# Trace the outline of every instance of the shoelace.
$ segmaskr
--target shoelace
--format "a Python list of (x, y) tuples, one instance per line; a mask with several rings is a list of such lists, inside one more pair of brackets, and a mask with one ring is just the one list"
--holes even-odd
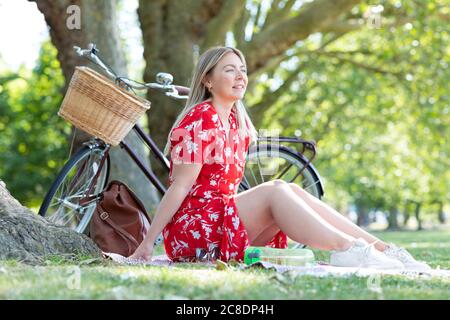
[(389, 247), (392, 252), (392, 254), (398, 257), (400, 261), (404, 262), (409, 261), (414, 261), (415, 259), (403, 248), (398, 247), (394, 245), (393, 245)]
[(364, 258), (366, 259), (368, 258), (371, 252), (374, 248), (374, 244), (376, 243), (372, 243), (367, 245), (363, 248)]

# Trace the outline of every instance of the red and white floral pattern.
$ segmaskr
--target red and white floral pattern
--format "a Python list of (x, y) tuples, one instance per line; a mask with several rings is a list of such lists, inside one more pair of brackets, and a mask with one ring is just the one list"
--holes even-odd
[[(172, 261), (196, 261), (196, 249), (202, 249), (213, 257), (225, 261), (232, 259), (242, 262), (245, 249), (249, 244), (248, 234), (242, 222), (239, 218), (234, 197), (236, 194), (244, 172), (246, 155), (248, 151), (249, 137), (241, 138), (237, 130), (236, 114), (232, 111), (229, 118), (230, 130), (226, 131), (213, 105), (208, 101), (196, 105), (181, 121), (177, 127), (172, 130), (170, 137), (171, 145), (169, 185), (173, 182), (172, 175), (173, 163), (188, 162), (202, 163), (202, 168), (196, 181), (174, 216), (164, 229), (163, 233), (166, 253)], [(287, 237), (281, 230), (268, 245), (274, 247), (287, 248)]]

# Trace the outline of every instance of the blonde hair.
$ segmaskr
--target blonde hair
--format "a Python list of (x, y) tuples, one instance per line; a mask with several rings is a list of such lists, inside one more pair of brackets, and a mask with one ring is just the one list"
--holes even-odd
[[(221, 59), (228, 53), (235, 53), (246, 67), (246, 62), (244, 56), (241, 51), (235, 48), (218, 46), (210, 48), (199, 57), (199, 60), (193, 72), (189, 96), (184, 108), (178, 116), (168, 134), (168, 140), (164, 149), (164, 154), (168, 155), (171, 146), (170, 139), (171, 132), (179, 124), (186, 114), (190, 112), (196, 105), (212, 97), (212, 95), (203, 83), (205, 78), (214, 68)], [(244, 105), (241, 100), (237, 100), (234, 105), (233, 108), (236, 114), (239, 135), (243, 138), (248, 135), (250, 140), (249, 145), (257, 140), (257, 132), (250, 118)], [(247, 121), (248, 129), (245, 124)]]

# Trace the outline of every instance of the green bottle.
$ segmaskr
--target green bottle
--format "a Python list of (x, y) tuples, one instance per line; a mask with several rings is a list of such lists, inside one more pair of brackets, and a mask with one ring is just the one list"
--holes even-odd
[(311, 250), (307, 249), (281, 249), (266, 247), (258, 247), (250, 246), (245, 250), (244, 257), (244, 262), (248, 265), (261, 261), (269, 262), (275, 264), (283, 265), (300, 266), (309, 266), (314, 265), (315, 259), (314, 254)]

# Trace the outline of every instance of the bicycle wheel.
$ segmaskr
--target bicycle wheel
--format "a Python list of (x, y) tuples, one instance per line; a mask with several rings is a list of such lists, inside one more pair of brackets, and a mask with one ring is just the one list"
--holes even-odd
[[(108, 155), (101, 168), (99, 168), (102, 159), (105, 155), (105, 146), (84, 146), (66, 163), (52, 185), (45, 197), (39, 211), (39, 214), (55, 224), (71, 228), (80, 233), (88, 231), (88, 226), (94, 210), (96, 203), (95, 199), (87, 203), (80, 204), (79, 201), (87, 196), (95, 196), (103, 190), (108, 180), (110, 164)], [(87, 195), (97, 171), (101, 170), (93, 187), (91, 194)]]
[(282, 146), (260, 145), (258, 147), (250, 148), (248, 153), (244, 175), (238, 191), (241, 192), (265, 182), (277, 179), (281, 179), (287, 182), (295, 183), (319, 199), (323, 196), (323, 184), (316, 170), (311, 163), (305, 168), (307, 161), (300, 155), (286, 147)]

